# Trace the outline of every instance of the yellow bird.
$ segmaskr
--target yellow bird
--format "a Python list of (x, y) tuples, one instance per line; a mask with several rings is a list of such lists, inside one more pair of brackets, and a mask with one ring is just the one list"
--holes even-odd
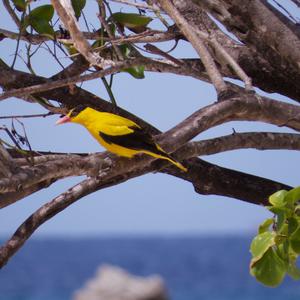
[(183, 171), (187, 173), (187, 169), (168, 154), (156, 143), (150, 135), (137, 124), (131, 120), (111, 113), (101, 112), (89, 107), (83, 105), (79, 105), (68, 112), (68, 114), (59, 119), (55, 124), (61, 124), (69, 122), (77, 123), (84, 126), (97, 141), (105, 148), (109, 151), (117, 155), (130, 158), (139, 153), (144, 153), (153, 157), (169, 161)]

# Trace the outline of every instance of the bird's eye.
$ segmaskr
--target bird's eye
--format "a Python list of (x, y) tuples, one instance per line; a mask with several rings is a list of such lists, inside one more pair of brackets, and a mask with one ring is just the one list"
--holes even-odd
[(64, 116), (63, 114), (59, 116), (59, 118), (63, 118), (65, 115)]

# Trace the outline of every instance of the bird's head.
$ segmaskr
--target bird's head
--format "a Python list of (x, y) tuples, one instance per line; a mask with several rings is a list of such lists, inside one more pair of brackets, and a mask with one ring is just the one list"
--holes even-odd
[(57, 120), (56, 125), (59, 125), (65, 123), (72, 122), (81, 123), (80, 120), (80, 118), (83, 113), (87, 107), (88, 106), (83, 105), (79, 105), (69, 110), (69, 112), (65, 115), (63, 115)]

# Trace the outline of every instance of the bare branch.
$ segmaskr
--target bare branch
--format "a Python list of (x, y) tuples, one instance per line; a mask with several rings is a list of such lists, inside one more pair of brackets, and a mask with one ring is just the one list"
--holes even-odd
[(219, 94), (227, 89), (226, 85), (214, 61), (205, 45), (203, 41), (203, 37), (199, 37), (199, 30), (192, 25), (187, 22), (187, 21), (180, 13), (172, 3), (168, 0), (158, 0), (161, 6), (168, 15), (172, 18), (183, 33), (191, 43), (199, 55), (203, 63), (210, 78), (218, 93)]
[(90, 178), (85, 180), (71, 188), (67, 191), (55, 198), (50, 202), (45, 204), (29, 217), (18, 229), (11, 238), (7, 241), (5, 245), (0, 248), (0, 268), (6, 264), (10, 257), (14, 255), (23, 245), (26, 241), (39, 226), (70, 205), (76, 201), (84, 196), (93, 192), (99, 184), (98, 180), (94, 178)]
[(126, 181), (131, 178), (139, 176), (154, 169), (149, 167), (144, 170), (138, 170), (133, 172), (129, 172), (113, 177), (107, 178), (89, 178), (74, 186), (54, 199), (50, 202), (45, 204), (34, 213), (21, 225), (10, 239), (0, 249), (0, 268), (2, 268), (7, 262), (23, 245), (38, 227), (57, 214), (81, 198), (98, 190), (106, 188)]
[(233, 170), (209, 163), (201, 159), (193, 158), (185, 162), (191, 166), (188, 173), (180, 173), (175, 170), (170, 168), (161, 171), (166, 173), (183, 179), (192, 183), (196, 193), (207, 195), (219, 195), (239, 199), (246, 202), (261, 205), (268, 205), (268, 197), (275, 192), (282, 189), (290, 190), (292, 187), (284, 184), (256, 176)]
[(210, 155), (227, 151), (235, 150), (240, 149), (246, 149), (253, 148), (259, 150), (296, 150), (300, 151), (300, 134), (285, 133), (265, 132), (249, 132), (245, 133), (234, 133), (230, 135), (215, 138), (211, 139), (198, 141), (194, 142), (190, 142), (175, 152), (177, 158), (183, 159), (187, 159), (193, 157), (206, 155)]
[(245, 90), (249, 91), (252, 90), (252, 81), (245, 72), (239, 65), (230, 55), (221, 45), (217, 40), (215, 36), (211, 35), (210, 42), (213, 46), (214, 48), (225, 61), (227, 63), (231, 66), (234, 71), (243, 82), (244, 80), (245, 86)]
[(300, 0), (290, 0), (293, 1), (299, 8), (300, 6)]
[(48, 180), (37, 183), (36, 185), (33, 185), (26, 189), (22, 190), (18, 192), (12, 192), (1, 194), (0, 195), (0, 209), (1, 209), (14, 203), (25, 198), (25, 197), (50, 186), (50, 185), (56, 181), (57, 180)]
[[(103, 2), (100, 4), (99, 4), (101, 8), (101, 14), (98, 15), (100, 22), (105, 29), (110, 39), (113, 40), (114, 38), (114, 36), (111, 30), (111, 29), (105, 19), (105, 7)], [(112, 43), (112, 46), (114, 50), (115, 51), (119, 61), (125, 60), (124, 59), (123, 55), (119, 47), (116, 46), (116, 44)]]
[(23, 118), (34, 118), (41, 117), (43, 118), (53, 115), (53, 112), (49, 112), (47, 113), (42, 114), (38, 114), (22, 115), (16, 115), (4, 116), (0, 116), (0, 119), (6, 119)]
[[(116, 44), (120, 44), (128, 42), (143, 43), (159, 42), (163, 42), (172, 40), (177, 37), (181, 36), (180, 32), (170, 30), (168, 31), (153, 30), (149, 29), (141, 33), (128, 35), (124, 37), (117, 36), (112, 39), (108, 37), (101, 37), (98, 31), (92, 32), (82, 32), (83, 36), (87, 39), (92, 40), (102, 39), (105, 41), (110, 42)], [(53, 40), (49, 37), (44, 35), (26, 33), (22, 34), (14, 32), (4, 29), (0, 28), (0, 36), (14, 40), (21, 40), (26, 41), (32, 44), (40, 44), (44, 42)], [(72, 41), (63, 36), (61, 32), (57, 31), (55, 33), (56, 40), (63, 43), (70, 44)]]
[(141, 58), (142, 59), (128, 60), (114, 64), (112, 67), (89, 74), (59, 80), (55, 81), (50, 81), (46, 83), (12, 90), (0, 94), (0, 101), (6, 99), (10, 97), (19, 97), (50, 90), (72, 84), (76, 84), (78, 82), (82, 82), (90, 80), (97, 78), (101, 78), (106, 76), (117, 72), (121, 70), (133, 66), (142, 65), (150, 62)]
[[(94, 155), (90, 155), (90, 156), (82, 158), (77, 156), (71, 156), (67, 159), (62, 159), (53, 161), (49, 161), (43, 164), (31, 167), (32, 168), (23, 168), (17, 173), (9, 178), (4, 178), (0, 180), (0, 193), (17, 192), (28, 188), (31, 186), (43, 181), (56, 179), (59, 178), (64, 178), (70, 176), (78, 176), (88, 174), (94, 169), (95, 165), (95, 159)], [(97, 163), (101, 165), (104, 168), (110, 167), (111, 163), (107, 161), (108, 154), (106, 153), (102, 154), (97, 154)]]
[(6, 149), (2, 144), (0, 139), (0, 174), (1, 174), (5, 177), (10, 177), (15, 173), (18, 168), (17, 166)]
[(202, 132), (215, 126), (231, 121), (259, 121), (279, 126), (285, 126), (300, 131), (300, 107), (298, 106), (278, 101), (272, 100), (266, 97), (262, 97), (252, 94), (245, 94), (245, 95), (210, 105), (198, 110), (182, 122), (165, 133), (165, 135), (158, 139), (158, 142), (162, 143), (166, 150), (174, 151), (174, 143), (176, 140), (176, 145), (182, 145), (189, 141)]
[(100, 67), (101, 69), (114, 65), (114, 61), (107, 61), (92, 51), (91, 47), (83, 35), (79, 28), (79, 26), (76, 20), (73, 8), (71, 4), (70, 0), (51, 0), (51, 2), (64, 25), (69, 31), (73, 41), (75, 47), (85, 58), (91, 65)]
[(155, 11), (159, 11), (159, 8), (156, 7), (145, 3), (140, 3), (124, 0), (109, 0), (110, 2), (114, 2), (124, 4), (126, 5), (135, 7), (139, 9), (150, 10)]
[(21, 23), (19, 19), (12, 8), (9, 2), (9, 0), (3, 0), (3, 4), (6, 9), (13, 20), (19, 29), (21, 30)]

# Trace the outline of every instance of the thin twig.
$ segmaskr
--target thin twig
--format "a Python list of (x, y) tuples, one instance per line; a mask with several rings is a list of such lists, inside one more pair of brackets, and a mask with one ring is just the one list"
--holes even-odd
[(229, 54), (222, 46), (213, 35), (212, 37), (211, 35), (210, 42), (214, 48), (223, 58), (232, 68), (236, 74), (245, 84), (245, 90), (250, 91), (253, 89), (252, 85), (252, 81), (251, 79), (244, 71), (239, 65)]
[(103, 77), (118, 72), (123, 69), (129, 68), (129, 67), (141, 65), (149, 63), (148, 59), (138, 58), (140, 59), (128, 60), (117, 63), (113, 66), (104, 70), (97, 71), (93, 73), (80, 76), (76, 76), (52, 82), (48, 82), (43, 84), (40, 84), (18, 89), (14, 89), (0, 94), (0, 101), (6, 99), (10, 97), (19, 97), (32, 94), (46, 91), (65, 86), (72, 84), (76, 84), (77, 82), (81, 82)]
[(159, 55), (167, 59), (168, 60), (172, 61), (174, 64), (178, 65), (182, 65), (183, 63), (184, 62), (180, 60), (163, 51), (157, 47), (151, 44), (147, 44), (143, 47), (151, 53)]
[(109, 66), (114, 65), (114, 62), (110, 60), (106, 60), (102, 58), (99, 54), (95, 53), (88, 42), (85, 38), (79, 27), (79, 25), (75, 17), (73, 8), (70, 1), (69, 2), (61, 0), (50, 0), (65, 27), (69, 32), (72, 38), (75, 47), (83, 56), (92, 66), (97, 66), (101, 68), (105, 68)]
[(147, 10), (151, 10), (155, 12), (156, 11), (160, 11), (159, 8), (151, 5), (149, 5), (145, 3), (140, 3), (124, 0), (109, 0), (110, 2), (114, 2), (124, 4), (130, 6), (136, 7), (137, 8)]
[(11, 68), (13, 69), (16, 62), (16, 60), (19, 48), (21, 37), (23, 29), (24, 20), (26, 11), (23, 11), (21, 18), (20, 24), (18, 37), (17, 42), (14, 58), (12, 63)]
[(114, 106), (117, 106), (117, 103), (113, 93), (112, 90), (111, 86), (107, 81), (105, 77), (102, 77), (101, 79), (106, 89), (106, 91), (107, 91), (111, 101)]
[(49, 113), (39, 114), (23, 115), (18, 115), (4, 116), (0, 116), (0, 119), (4, 119), (21, 118), (28, 118), (43, 117), (47, 117), (54, 114), (53, 112), (47, 112)]
[[(110, 28), (105, 19), (105, 7), (103, 3), (100, 7), (101, 7), (101, 13), (97, 15), (102, 25), (105, 29), (109, 37), (109, 38), (113, 40), (115, 38)], [(118, 47), (114, 44), (112, 44), (112, 46), (115, 51), (117, 56), (120, 61), (124, 60), (123, 54), (122, 53), (119, 47)]]
[[(277, 1), (275, 0), (272, 1), (287, 14), (291, 20), (295, 22), (297, 24), (299, 21), (293, 17), (293, 15), (282, 5)], [(294, 3), (298, 4), (295, 2), (294, 2)], [(299, 2), (298, 5), (299, 7)]]
[[(141, 33), (128, 35), (128, 36), (115, 37), (113, 40), (108, 37), (103, 37), (103, 41), (106, 41), (117, 44), (128, 42), (145, 43), (150, 42), (148, 43), (157, 42), (163, 42), (172, 40), (180, 34), (174, 32), (155, 30), (148, 29)], [(26, 33), (21, 35), (20, 39), (28, 42), (32, 44), (40, 44), (40, 43), (52, 40), (48, 37), (43, 35)], [(6, 37), (15, 40), (17, 40), (19, 36), (19, 33), (14, 32), (4, 29), (0, 28), (0, 33)], [(96, 40), (102, 38), (98, 31), (94, 32), (82, 32), (83, 36), (87, 39), (92, 40)], [(56, 41), (68, 44), (72, 43), (72, 41), (62, 36), (60, 32), (55, 31)]]
[(186, 20), (172, 3), (168, 0), (157, 0), (165, 11), (174, 21), (194, 47), (201, 59), (212, 82), (218, 94), (225, 91), (227, 88), (226, 83), (224, 82), (223, 78), (206, 46), (203, 41), (203, 37), (198, 34), (198, 30)]
[(20, 32), (21, 30), (21, 23), (19, 19), (12, 8), (10, 4), (9, 0), (3, 0), (3, 4), (6, 9), (13, 20), (19, 29)]

